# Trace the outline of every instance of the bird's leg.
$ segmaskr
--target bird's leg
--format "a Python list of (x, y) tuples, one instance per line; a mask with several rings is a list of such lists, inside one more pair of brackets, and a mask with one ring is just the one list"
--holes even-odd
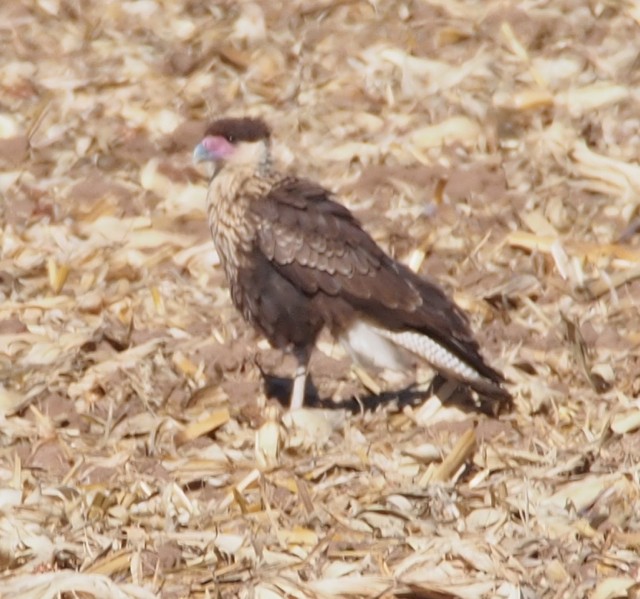
[(294, 352), (297, 362), (290, 401), (290, 410), (293, 410), (302, 408), (304, 401), (306, 381), (308, 371), (309, 351), (304, 348), (296, 348)]

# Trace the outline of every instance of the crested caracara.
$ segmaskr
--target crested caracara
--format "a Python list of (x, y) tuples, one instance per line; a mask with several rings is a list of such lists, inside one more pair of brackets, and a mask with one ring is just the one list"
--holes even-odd
[(481, 395), (506, 400), (511, 396), (502, 386), (505, 378), (484, 361), (465, 314), (436, 283), (422, 278), (384, 253), (348, 209), (336, 201), (332, 193), (314, 182), (279, 172), (271, 162), (270, 129), (260, 118), (229, 118), (213, 121), (193, 153), (196, 161), (213, 161), (214, 169), (207, 195), (208, 216), (213, 239), (230, 286), (232, 301), (247, 321), (259, 330), (274, 347), (291, 350), (298, 362), (290, 402), (291, 409), (302, 407), (310, 352), (324, 326), (345, 345), (353, 358), (366, 366), (397, 369), (409, 367), (413, 355), (423, 359), (445, 377), (461, 382)]

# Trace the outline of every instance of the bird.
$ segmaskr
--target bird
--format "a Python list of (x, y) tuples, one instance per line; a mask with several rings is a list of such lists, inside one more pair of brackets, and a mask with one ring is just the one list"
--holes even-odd
[(306, 178), (283, 172), (274, 164), (271, 146), (271, 129), (261, 117), (218, 118), (209, 124), (193, 153), (193, 161), (213, 163), (207, 196), (208, 224), (229, 286), (232, 301), (247, 322), (260, 332), (273, 347), (291, 352), (296, 360), (289, 410), (303, 407), (310, 356), (320, 333), (325, 328), (345, 346), (352, 359), (362, 366), (379, 369), (406, 370), (419, 358), (429, 364), (438, 374), (462, 384), (479, 395), (502, 401), (511, 399), (503, 375), (485, 361), (470, 327), (468, 316), (435, 281), (422, 277), (388, 255), (374, 240), (348, 208), (330, 190)]

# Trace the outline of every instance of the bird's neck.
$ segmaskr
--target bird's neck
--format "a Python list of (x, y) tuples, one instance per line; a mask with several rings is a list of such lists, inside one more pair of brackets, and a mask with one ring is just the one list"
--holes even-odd
[(218, 165), (212, 177), (208, 196), (209, 210), (210, 217), (214, 219), (223, 219), (227, 216), (223, 213), (239, 212), (246, 210), (249, 204), (259, 198), (268, 191), (270, 185), (278, 175), (273, 167), (268, 139), (258, 142), (240, 144), (230, 159)]
[(227, 215), (233, 213), (238, 214), (247, 209), (250, 203), (258, 200), (267, 193), (274, 181), (281, 177), (272, 166), (269, 154), (265, 153), (263, 159), (259, 162), (229, 162), (217, 169), (211, 180), (208, 195), (208, 208), (210, 219), (225, 219)]
[(262, 143), (262, 150), (259, 162), (257, 166), (257, 170), (261, 176), (266, 176), (272, 171), (273, 167), (273, 163), (272, 159), (270, 142), (267, 140)]
[(208, 221), (214, 242), (225, 268), (236, 268), (243, 254), (248, 254), (252, 248), (255, 232), (255, 223), (248, 215), (254, 202), (259, 202), (269, 191), (275, 178), (281, 176), (271, 169), (270, 163), (263, 163), (261, 167), (256, 164), (225, 164), (217, 172), (211, 180), (207, 196)]

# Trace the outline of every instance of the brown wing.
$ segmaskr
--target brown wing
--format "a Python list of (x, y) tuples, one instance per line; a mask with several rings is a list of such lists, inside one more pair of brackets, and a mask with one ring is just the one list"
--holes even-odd
[(338, 313), (346, 308), (363, 316), (379, 326), (395, 331), (413, 330), (429, 336), (493, 382), (500, 383), (504, 378), (484, 362), (465, 315), (436, 284), (419, 277), (407, 268), (388, 257), (365, 231), (347, 208), (332, 200), (330, 192), (315, 184), (301, 179), (287, 178), (274, 186), (267, 196), (252, 204), (251, 212), (256, 221), (259, 249), (281, 275), (308, 296), (325, 296), (326, 300), (317, 303), (325, 313), (324, 318), (328, 325), (344, 322), (344, 315)]

